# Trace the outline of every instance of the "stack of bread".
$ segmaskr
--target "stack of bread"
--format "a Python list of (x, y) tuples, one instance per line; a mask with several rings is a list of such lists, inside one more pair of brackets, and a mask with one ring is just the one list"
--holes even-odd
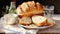
[[(25, 2), (20, 5), (17, 7), (17, 11), (16, 12), (20, 19), (19, 20), (19, 24), (23, 25), (27, 25), (28, 26), (34, 24), (36, 26), (46, 26), (51, 23), (48, 23), (47, 18), (42, 15), (44, 15), (43, 12), (44, 9), (43, 4), (42, 6), (39, 2), (29, 1), (27, 2)], [(52, 24), (52, 26), (53, 26), (53, 25)]]

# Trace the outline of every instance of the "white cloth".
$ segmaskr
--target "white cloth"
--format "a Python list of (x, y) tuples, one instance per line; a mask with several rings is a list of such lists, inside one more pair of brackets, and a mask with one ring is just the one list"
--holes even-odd
[(16, 33), (17, 34), (17, 33), (21, 34), (25, 34), (25, 32), (26, 32), (24, 28), (20, 27), (18, 27), (10, 25), (6, 25), (5, 27), (4, 25), (4, 29), (5, 33)]

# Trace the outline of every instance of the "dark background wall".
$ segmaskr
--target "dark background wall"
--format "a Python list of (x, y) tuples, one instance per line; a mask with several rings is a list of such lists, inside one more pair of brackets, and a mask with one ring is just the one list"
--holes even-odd
[[(60, 14), (60, 0), (34, 0), (35, 2), (39, 2), (44, 5), (54, 5), (55, 6), (54, 13), (56, 14)], [(5, 9), (2, 8), (6, 6), (6, 5), (10, 6), (10, 4), (11, 0), (0, 0), (0, 17), (4, 15), (2, 14), (5, 13)], [(24, 2), (31, 1), (33, 0), (16, 0), (16, 7), (22, 3)]]

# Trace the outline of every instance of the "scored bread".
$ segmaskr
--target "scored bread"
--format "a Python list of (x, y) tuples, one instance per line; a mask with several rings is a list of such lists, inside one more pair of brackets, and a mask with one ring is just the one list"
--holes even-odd
[(43, 13), (43, 6), (39, 3), (37, 1), (36, 6), (38, 13)]
[(28, 7), (29, 5), (30, 11), (36, 10), (35, 2), (34, 1), (30, 1), (28, 2), (27, 3)]
[(22, 17), (19, 21), (20, 24), (24, 25), (28, 25), (32, 23), (31, 18), (29, 17)]
[(20, 5), (20, 6), (23, 12), (28, 12), (29, 10), (29, 8), (26, 2), (25, 2)]
[[(43, 9), (44, 8), (43, 5), (41, 5), (40, 3), (37, 2), (34, 2), (34, 1), (28, 1), (28, 2), (25, 2), (23, 3), (17, 7), (17, 11), (16, 11), (18, 15), (21, 15), (21, 16), (31, 16), (36, 14), (42, 14), (44, 9)], [(18, 12), (20, 12), (18, 13)], [(19, 14), (19, 13), (21, 13)]]
[(38, 26), (43, 26), (47, 25), (47, 19), (45, 17), (37, 15), (33, 16), (32, 15), (32, 20), (35, 25)]

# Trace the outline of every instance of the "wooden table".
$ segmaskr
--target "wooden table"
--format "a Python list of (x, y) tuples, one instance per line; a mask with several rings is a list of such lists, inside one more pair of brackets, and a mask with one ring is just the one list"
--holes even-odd
[[(40, 30), (36, 33), (38, 34), (43, 33), (56, 33), (54, 34), (59, 33), (60, 34), (60, 20), (55, 20), (56, 25), (52, 27), (46, 29)], [(0, 33), (6, 33), (4, 31), (0, 30)], [(60, 15), (54, 15), (56, 16), (60, 16)]]

